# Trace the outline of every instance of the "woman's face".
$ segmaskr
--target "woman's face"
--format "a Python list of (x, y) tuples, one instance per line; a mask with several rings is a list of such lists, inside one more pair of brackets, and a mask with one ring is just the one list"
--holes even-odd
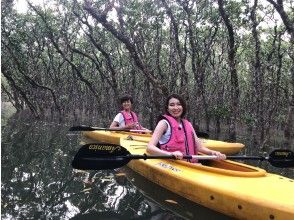
[(122, 104), (122, 106), (123, 110), (128, 111), (126, 110), (131, 110), (132, 104), (130, 100), (126, 100), (128, 101), (124, 101)]
[(180, 118), (183, 112), (183, 107), (179, 100), (175, 98), (171, 98), (169, 101), (168, 106), (168, 110), (169, 114), (175, 118)]

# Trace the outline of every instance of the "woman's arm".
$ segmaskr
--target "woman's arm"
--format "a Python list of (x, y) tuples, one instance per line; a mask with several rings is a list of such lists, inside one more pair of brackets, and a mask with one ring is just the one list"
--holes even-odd
[(115, 128), (119, 127), (119, 123), (115, 121), (113, 121), (110, 126), (110, 128)]
[(118, 122), (117, 121), (113, 121), (110, 126), (110, 128), (114, 128), (125, 129), (131, 129), (136, 128), (136, 124), (134, 123), (133, 123), (123, 126), (120, 127)]
[(167, 128), (167, 125), (162, 119), (157, 125), (148, 144), (147, 148), (147, 152), (151, 154), (166, 155), (170, 155), (170, 153), (165, 151), (158, 148), (157, 145), (162, 135), (166, 132)]
[(125, 121), (124, 120), (122, 113), (118, 113), (115, 117), (113, 121), (110, 126), (110, 128), (114, 128), (114, 129), (116, 128), (125, 129), (123, 128), (127, 129), (131, 129), (136, 127), (136, 123), (132, 123), (124, 126), (120, 126), (121, 123)]
[(196, 145), (197, 147), (198, 145), (198, 151), (204, 154), (210, 155), (214, 155), (217, 156), (217, 159), (221, 159), (222, 160), (226, 159), (226, 155), (225, 155), (220, 152), (212, 150), (209, 149), (204, 146), (203, 145), (200, 140), (197, 136), (194, 130), (194, 134)]
[(122, 115), (121, 113), (118, 113), (113, 120), (110, 126), (110, 128), (115, 128), (119, 127), (119, 125), (120, 121), (124, 118), (120, 118), (123, 116)]

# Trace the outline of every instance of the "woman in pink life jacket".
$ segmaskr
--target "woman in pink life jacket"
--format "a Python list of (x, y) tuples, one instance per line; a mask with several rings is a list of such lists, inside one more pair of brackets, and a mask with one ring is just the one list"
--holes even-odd
[[(184, 100), (180, 96), (176, 94), (171, 94), (167, 99), (165, 105), (165, 114), (161, 116), (152, 136), (147, 148), (147, 152), (151, 154), (162, 155), (174, 155), (178, 159), (182, 159), (184, 155), (195, 155), (199, 152), (203, 153), (207, 155), (216, 155), (218, 159), (224, 159), (227, 157), (225, 155), (217, 151), (214, 151), (204, 147), (198, 138), (192, 125), (188, 120), (184, 119), (186, 112), (186, 105)], [(196, 163), (198, 161), (194, 160), (192, 162)]]
[(110, 126), (110, 128), (118, 128), (116, 127), (129, 129), (144, 130), (149, 130), (144, 128), (143, 128), (138, 121), (138, 118), (136, 114), (131, 110), (132, 108), (133, 101), (132, 97), (127, 95), (128, 96), (124, 96), (120, 99), (120, 103), (122, 107), (122, 111), (117, 114), (114, 119)]

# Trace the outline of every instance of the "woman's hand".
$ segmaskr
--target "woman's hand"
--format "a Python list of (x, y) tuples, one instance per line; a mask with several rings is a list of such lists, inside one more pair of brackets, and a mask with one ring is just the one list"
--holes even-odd
[(137, 124), (135, 123), (131, 123), (127, 125), (126, 124), (125, 128), (130, 129), (136, 128)]
[(170, 154), (172, 155), (177, 159), (181, 159), (179, 160), (183, 159), (183, 154), (179, 151), (175, 151)]
[(217, 160), (225, 160), (226, 159), (226, 155), (221, 153), (222, 152), (214, 151), (211, 150), (211, 155), (217, 156)]

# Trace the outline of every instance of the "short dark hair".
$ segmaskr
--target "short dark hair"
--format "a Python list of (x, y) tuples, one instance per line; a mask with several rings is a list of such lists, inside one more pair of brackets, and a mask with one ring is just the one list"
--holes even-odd
[(130, 100), (130, 101), (133, 105), (133, 98), (129, 95), (124, 95), (126, 96), (122, 96), (120, 99), (120, 104), (121, 104), (126, 101)]
[(166, 114), (169, 115), (170, 115), (168, 111), (168, 108), (170, 99), (174, 98), (179, 100), (183, 108), (183, 112), (182, 113), (181, 118), (185, 117), (187, 109), (186, 103), (185, 101), (180, 95), (176, 94), (171, 94), (171, 95), (167, 97), (165, 104), (165, 109), (164, 109)]

